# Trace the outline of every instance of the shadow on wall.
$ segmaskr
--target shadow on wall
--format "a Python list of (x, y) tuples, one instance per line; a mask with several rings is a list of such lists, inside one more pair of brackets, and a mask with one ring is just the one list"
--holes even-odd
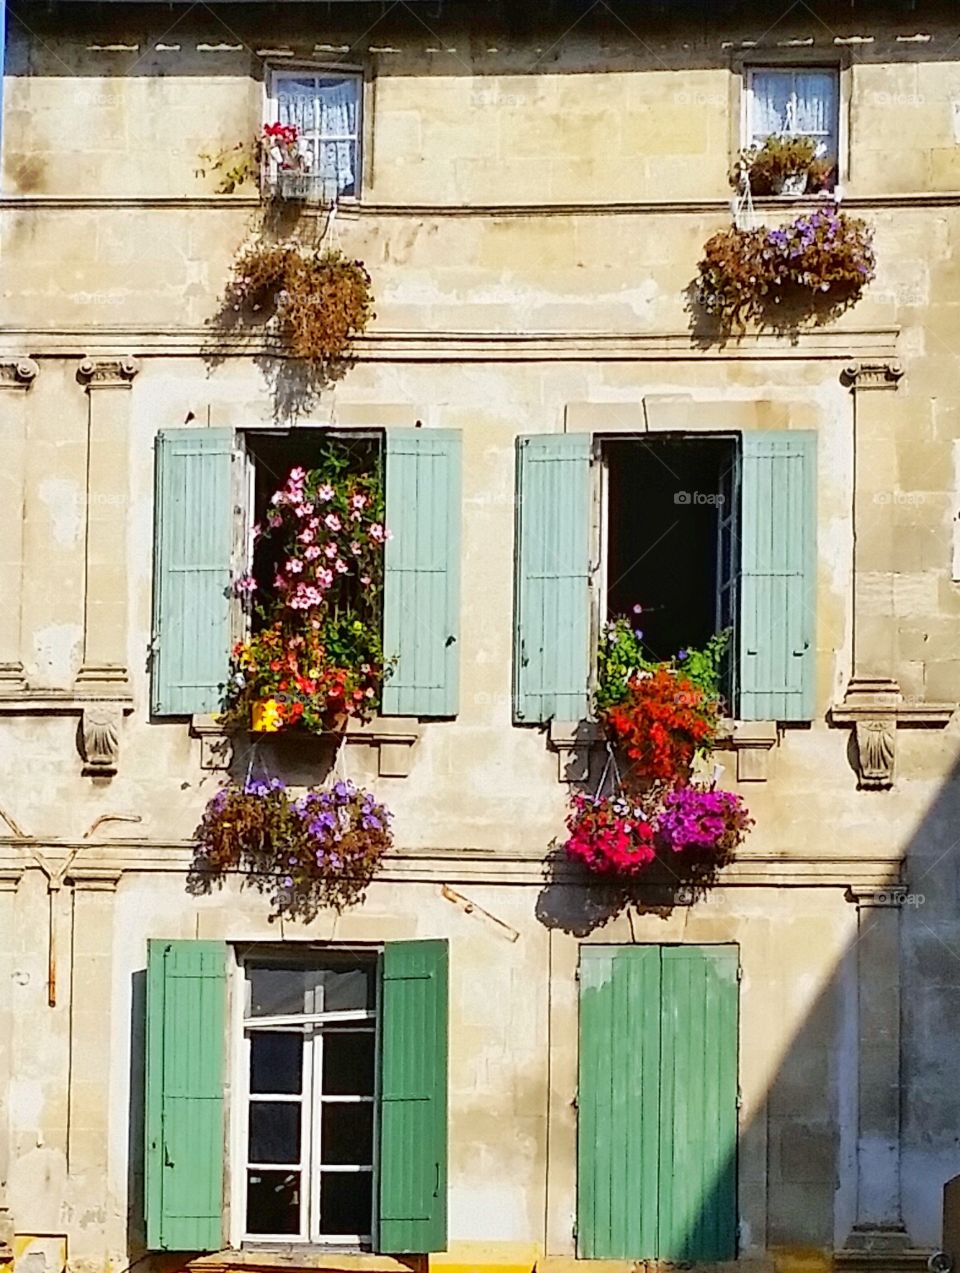
[[(740, 1242), (755, 1248), (832, 1251), (844, 1248), (856, 1223), (895, 1216), (858, 1215), (858, 1017), (862, 1011), (871, 1049), (882, 1040), (886, 1003), (898, 1010), (888, 971), (863, 966), (874, 925), (888, 923), (897, 911), (861, 908), (857, 939), (849, 945), (791, 1042), (768, 1089), (761, 1115), (740, 1125), (736, 1146), (698, 1186), (700, 1202), (684, 1218), (686, 1234), (676, 1258), (696, 1261), (699, 1247), (728, 1199), (730, 1175), (737, 1181)], [(890, 881), (889, 896), (900, 895), (900, 1065), (902, 1209), (910, 1247), (936, 1249), (942, 1244), (942, 1187), (960, 1171), (960, 1087), (956, 1084), (952, 1042), (960, 1033), (960, 765), (956, 761), (949, 777), (943, 781), (906, 847), (902, 879)], [(667, 920), (677, 906), (697, 906), (691, 891), (662, 882), (634, 889), (632, 897), (601, 881), (585, 880), (557, 849), (548, 860), (536, 911), (540, 923), (578, 937), (601, 935), (603, 927), (623, 912), (635, 940), (634, 917), (655, 914)], [(882, 837), (885, 812), (898, 797), (894, 791), (860, 794)], [(623, 1258), (650, 1258), (655, 1252), (630, 1251)], [(916, 747), (930, 746), (929, 736), (916, 736)], [(797, 932), (784, 936), (797, 948)], [(726, 893), (736, 907), (736, 887)], [(844, 905), (856, 905), (852, 891)], [(682, 1111), (675, 1128), (685, 1126)], [(765, 1211), (766, 1232), (759, 1231)]]

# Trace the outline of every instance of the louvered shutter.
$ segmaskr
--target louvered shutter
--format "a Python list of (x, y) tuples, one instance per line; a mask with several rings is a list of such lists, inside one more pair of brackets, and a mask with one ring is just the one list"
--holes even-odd
[(222, 1247), (224, 1132), (224, 1079), (226, 967), (226, 946), (218, 941), (148, 941), (146, 1024), (145, 1196), (147, 1249), (191, 1252), (216, 1251)]
[(815, 702), (816, 508), (816, 433), (812, 431), (747, 432), (743, 436), (741, 487), (741, 555), (739, 667), (739, 718), (746, 720), (804, 721), (812, 719)]
[(514, 716), (518, 723), (577, 721), (587, 716), (590, 660), (590, 464), (591, 442), (589, 434), (553, 434), (519, 437), (517, 455), (515, 581)]
[(213, 712), (221, 705), (221, 687), (227, 678), (231, 634), (229, 602), (233, 532), (231, 476), (233, 436), (231, 429), (173, 429), (158, 434), (156, 450), (156, 492), (152, 677), (152, 713), (163, 716)]
[(445, 1250), (447, 1241), (447, 1112), (448, 948), (445, 940), (387, 943), (382, 956), (381, 1099), (379, 1163), (379, 1247), (380, 1252), (421, 1254)]
[(461, 434), (456, 429), (388, 429), (386, 436), (386, 521), (391, 534), (385, 548), (384, 643), (386, 658), (397, 658), (383, 689), (383, 714), (450, 717), (457, 714), (459, 682), (459, 592), (461, 500)]

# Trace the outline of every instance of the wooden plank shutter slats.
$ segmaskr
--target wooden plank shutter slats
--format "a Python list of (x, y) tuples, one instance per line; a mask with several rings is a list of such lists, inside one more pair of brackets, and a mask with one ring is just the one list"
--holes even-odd
[(382, 957), (381, 1100), (379, 1162), (379, 1251), (386, 1253), (422, 1254), (445, 1250), (447, 1238), (447, 1105), (448, 949), (446, 940), (386, 943)]
[(452, 717), (458, 710), (459, 670), (459, 572), (461, 509), (461, 435), (457, 429), (388, 429), (386, 436), (386, 521), (391, 534), (385, 549), (384, 622), (384, 655), (397, 660), (383, 688), (383, 714)]
[(185, 715), (217, 711), (221, 701), (221, 687), (227, 678), (230, 643), (230, 589), (233, 536), (231, 477), (233, 434), (228, 428), (165, 430), (158, 435), (156, 447), (156, 502), (154, 560), (154, 607), (151, 676), (151, 705), (154, 715)]
[(816, 504), (816, 432), (798, 431), (748, 432), (743, 435), (741, 486), (741, 536), (739, 706), (740, 719), (799, 721), (812, 719), (815, 704)]
[(145, 1206), (148, 1250), (215, 1251), (222, 1247), (224, 1132), (224, 1066), (226, 1006), (226, 946), (218, 941), (148, 941), (146, 1020)]
[(582, 720), (588, 712), (590, 606), (591, 440), (589, 434), (549, 434), (518, 438), (517, 466), (515, 570), (514, 713), (517, 723)]

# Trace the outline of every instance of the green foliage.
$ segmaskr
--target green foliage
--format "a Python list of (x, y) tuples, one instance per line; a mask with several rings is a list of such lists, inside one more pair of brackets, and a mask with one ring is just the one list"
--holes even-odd
[(713, 636), (702, 649), (686, 648), (671, 660), (653, 660), (646, 653), (642, 636), (627, 617), (618, 617), (604, 625), (597, 653), (597, 683), (595, 699), (597, 709), (602, 712), (621, 703), (628, 697), (630, 681), (641, 673), (652, 674), (661, 669), (682, 673), (683, 677), (703, 692), (706, 699), (716, 700), (720, 698), (723, 673), (723, 662), (731, 641), (731, 630), (727, 629)]

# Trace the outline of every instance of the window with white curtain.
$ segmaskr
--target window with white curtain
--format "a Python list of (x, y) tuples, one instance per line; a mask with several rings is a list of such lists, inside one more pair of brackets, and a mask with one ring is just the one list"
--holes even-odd
[(770, 134), (808, 136), (818, 144), (818, 157), (837, 163), (839, 154), (839, 73), (829, 68), (813, 67), (809, 68), (751, 68), (747, 74), (747, 94), (744, 143), (748, 146), (760, 146)]
[(362, 88), (361, 75), (347, 73), (291, 71), (273, 73), (270, 106), (270, 121), (297, 126), (305, 173), (320, 188), (325, 198), (358, 197), (360, 188)]

